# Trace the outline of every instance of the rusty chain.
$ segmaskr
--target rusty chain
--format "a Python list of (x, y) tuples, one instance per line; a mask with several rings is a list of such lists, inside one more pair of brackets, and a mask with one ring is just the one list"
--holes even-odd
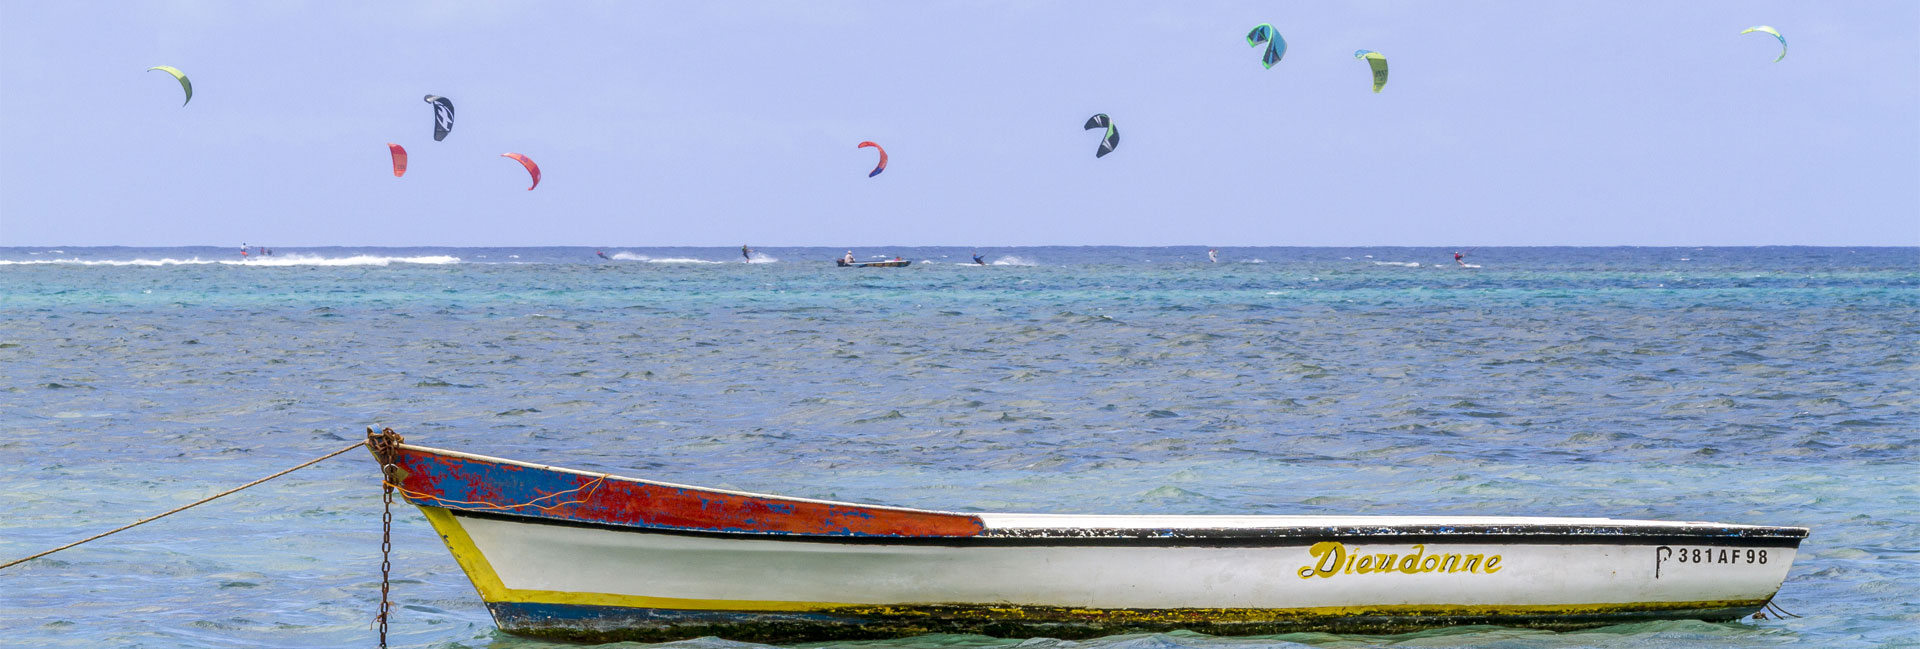
[[(392, 508), (394, 491), (390, 480), (383, 480), (383, 506), (381, 551), (382, 555), (381, 568), (380, 600), (378, 617), (379, 635), (379, 646), (383, 649), (387, 647), (388, 620), (390, 609), (389, 593), (390, 589)], [(393, 464), (383, 464), (382, 468), (383, 474), (391, 475)]]
[(376, 621), (378, 628), (379, 648), (384, 649), (388, 646), (387, 639), (391, 606), (390, 596), (392, 508), (396, 483), (399, 479), (397, 466), (394, 462), (394, 445), (402, 441), (401, 437), (390, 428), (386, 428), (377, 433), (368, 427), (367, 432), (367, 446), (381, 464), (383, 495), (380, 600)]

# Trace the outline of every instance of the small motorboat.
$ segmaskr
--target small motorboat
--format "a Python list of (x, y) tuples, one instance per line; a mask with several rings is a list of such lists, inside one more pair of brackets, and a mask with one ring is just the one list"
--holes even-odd
[(909, 260), (899, 259), (889, 260), (865, 262), (848, 262), (843, 259), (837, 259), (836, 264), (840, 267), (869, 268), (886, 268), (905, 267), (913, 263)]
[(1066, 638), (1183, 629), (1222, 636), (1305, 631), (1388, 633), (1454, 625), (1486, 624), (1565, 629), (1658, 619), (1736, 620), (1761, 610), (1779, 591), (1807, 528), (1697, 522), (1484, 516), (1099, 515), (958, 513), (785, 497), (679, 485), (554, 467), (407, 444), (396, 433), (369, 431), (370, 446), (402, 496), (422, 511), (472, 582), (501, 631), (575, 641), (665, 641), (705, 636), (778, 643), (955, 633)]

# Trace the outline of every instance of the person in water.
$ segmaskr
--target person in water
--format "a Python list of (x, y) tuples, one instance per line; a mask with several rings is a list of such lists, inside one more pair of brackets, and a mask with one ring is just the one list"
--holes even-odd
[(746, 260), (751, 261), (752, 257), (751, 255), (752, 251), (748, 246), (743, 244), (741, 251), (742, 255)]
[(976, 253), (975, 252), (972, 256), (974, 263), (981, 266), (987, 265), (982, 256)]

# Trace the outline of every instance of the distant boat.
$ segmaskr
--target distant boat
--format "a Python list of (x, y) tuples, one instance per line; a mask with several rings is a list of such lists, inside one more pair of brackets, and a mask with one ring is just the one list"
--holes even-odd
[(836, 259), (836, 265), (842, 267), (869, 268), (869, 267), (884, 268), (905, 267), (912, 263), (910, 260), (898, 259), (894, 260), (850, 263), (842, 259)]
[(1778, 592), (1808, 529), (1697, 522), (1478, 516), (1101, 515), (956, 513), (755, 494), (613, 476), (406, 444), (395, 433), (369, 433), (377, 458), (394, 465), (400, 493), (424, 513), (477, 590), (501, 631), (584, 642), (677, 640), (704, 636), (777, 643), (954, 633), (1067, 638), (1184, 629), (1215, 635), (1275, 634), (1302, 631), (1389, 633), (1444, 626), (1487, 624), (1565, 629), (1658, 619), (1734, 620), (1760, 611)]

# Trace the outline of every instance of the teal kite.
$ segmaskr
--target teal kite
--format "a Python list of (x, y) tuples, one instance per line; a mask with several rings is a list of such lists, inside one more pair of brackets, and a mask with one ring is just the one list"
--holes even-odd
[(184, 107), (190, 101), (192, 94), (192, 86), (187, 76), (178, 69), (171, 66), (162, 65), (148, 68), (147, 71), (159, 70), (168, 73), (177, 79), (185, 92), (186, 100), (182, 102)]
[(1269, 69), (1283, 58), (1287, 47), (1286, 43), (1279, 33), (1271, 24), (1263, 23), (1253, 28), (1247, 35), (1246, 39), (1249, 47), (1255, 47), (1262, 43), (1267, 45), (1261, 59), (1264, 67)]
[(1741, 32), (1742, 35), (1755, 32), (1761, 32), (1770, 34), (1776, 38), (1780, 43), (1782, 47), (1782, 51), (1775, 61), (1776, 62), (1783, 60), (1787, 52), (1787, 43), (1783, 36), (1776, 30), (1769, 26), (1761, 25), (1748, 28)]
[(1373, 79), (1373, 93), (1379, 93), (1388, 79), (1388, 65), (1384, 56), (1374, 51), (1362, 49), (1354, 53), (1355, 58), (1365, 60), (1371, 67)]

